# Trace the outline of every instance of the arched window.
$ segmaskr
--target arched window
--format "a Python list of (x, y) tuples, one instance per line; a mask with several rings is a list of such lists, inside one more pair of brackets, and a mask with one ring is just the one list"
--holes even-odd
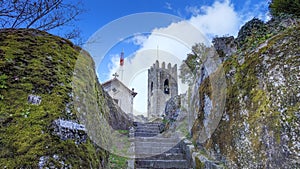
[(153, 82), (151, 82), (151, 88), (150, 86), (151, 90), (151, 95), (153, 95)]
[(170, 91), (169, 86), (169, 81), (167, 78), (164, 82), (164, 92), (165, 94), (169, 94), (170, 93), (169, 89)]

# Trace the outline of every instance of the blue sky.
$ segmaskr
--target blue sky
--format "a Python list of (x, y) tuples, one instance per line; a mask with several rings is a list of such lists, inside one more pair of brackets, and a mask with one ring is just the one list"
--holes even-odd
[[(227, 0), (191, 0), (187, 1), (181, 0), (172, 0), (174, 1), (166, 0), (115, 0), (107, 1), (91, 0), (87, 0), (89, 1), (84, 1), (84, 5), (87, 10), (87, 12), (80, 16), (80, 20), (77, 26), (80, 28), (82, 35), (84, 41), (88, 40), (95, 32), (111, 22), (120, 18), (137, 13), (150, 12), (157, 12), (169, 14), (188, 20), (195, 16), (203, 14), (205, 10), (200, 8), (213, 6), (214, 3), (219, 2), (223, 3)], [(239, 1), (241, 0), (228, 0), (229, 5), (230, 5), (237, 14), (240, 15), (240, 20), (238, 24), (235, 29), (229, 32), (221, 34), (215, 34), (211, 33), (208, 36), (236, 35), (239, 27), (246, 21), (254, 17), (257, 17), (266, 20), (266, 16), (268, 3), (267, 1), (253, 0)], [(135, 51), (141, 47), (138, 45), (130, 44), (126, 43), (122, 43), (122, 45), (120, 44), (111, 49), (112, 50), (106, 54), (109, 56), (118, 54), (123, 48), (125, 51), (125, 57), (129, 56)], [(103, 75), (100, 72), (100, 81), (104, 81), (108, 79), (107, 75)], [(109, 65), (107, 58), (103, 64)], [(128, 27), (125, 22), (125, 25), (120, 25), (120, 27)], [(104, 70), (103, 68), (102, 72), (108, 72), (108, 69)]]
[[(123, 78), (119, 77), (128, 88), (135, 88), (138, 93), (135, 104), (140, 107), (135, 107), (137, 114), (145, 113), (146, 108), (147, 78), (147, 69), (154, 63), (156, 59), (174, 64), (178, 64), (178, 67), (189, 52), (192, 45), (200, 42), (209, 43), (213, 37), (218, 36), (231, 35), (236, 36), (240, 27), (247, 21), (255, 17), (265, 21), (269, 19), (268, 10), (268, 1), (252, 0), (241, 1), (239, 0), (192, 0), (188, 1), (182, 0), (119, 0), (103, 1), (90, 0), (84, 1), (84, 5), (87, 10), (85, 14), (81, 15), (77, 26), (81, 29), (83, 39), (87, 42), (83, 46), (92, 56), (96, 63), (97, 74), (101, 84), (110, 79), (112, 74), (116, 72), (120, 75), (123, 69)], [(119, 54), (124, 49), (125, 57), (125, 64), (121, 69), (119, 65)], [(185, 92), (185, 87), (181, 86), (179, 93)]]
[[(105, 25), (112, 21), (124, 16), (136, 13), (147, 12), (159, 12), (166, 13), (174, 15), (181, 17), (185, 19), (189, 19), (193, 14), (189, 9), (198, 8), (198, 9), (204, 6), (211, 6), (216, 0), (187, 0), (189, 1), (181, 0), (112, 0), (108, 1), (100, 0), (87, 0), (89, 1), (84, 1), (84, 5), (87, 11), (87, 12), (79, 17), (80, 20), (78, 25), (82, 32), (83, 37), (85, 41), (89, 37), (100, 28)], [(251, 17), (260, 17), (260, 13), (266, 13), (268, 9), (267, 8), (268, 1), (254, 0), (247, 0), (243, 1), (237, 0), (231, 0), (230, 3), (233, 4), (235, 11), (245, 13), (243, 14), (250, 13), (257, 15), (251, 15)], [(219, 1), (222, 2), (222, 0)], [(201, 12), (201, 10), (198, 11)]]

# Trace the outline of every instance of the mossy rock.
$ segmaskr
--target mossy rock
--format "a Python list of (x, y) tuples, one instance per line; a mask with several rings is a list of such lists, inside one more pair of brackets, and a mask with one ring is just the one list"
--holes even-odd
[[(299, 132), (299, 115), (300, 89), (299, 76), (300, 72), (299, 68), (300, 64), (299, 59), (299, 43), (300, 29), (299, 22), (295, 22), (295, 25), (278, 29), (269, 27), (272, 25), (279, 25), (270, 23), (265, 24), (258, 20), (254, 19), (246, 24), (241, 30), (237, 39), (239, 42), (239, 51), (227, 59), (223, 64), (226, 76), (227, 87), (226, 94), (226, 103), (223, 117), (214, 133), (205, 143), (198, 145), (200, 148), (204, 148), (211, 154), (214, 159), (225, 162), (227, 168), (299, 168), (300, 164), (298, 159), (300, 159), (298, 145), (300, 141), (294, 134)], [(202, 129), (201, 125), (203, 122), (203, 112), (199, 112), (198, 116), (193, 126), (192, 133), (198, 133)], [(199, 88), (199, 96), (207, 95), (212, 91), (204, 80)], [(199, 97), (201, 103), (199, 109), (203, 109), (204, 104), (203, 97)], [(198, 135), (194, 135), (193, 139), (198, 139)]]
[[(85, 61), (94, 70), (94, 64), (92, 59), (87, 53), (81, 54), (80, 49), (67, 40), (44, 32), (32, 29), (1, 29), (0, 34), (0, 75), (5, 75), (5, 88), (0, 88), (0, 96), (4, 96), (0, 101), (0, 166), (5, 168), (35, 168), (42, 167), (65, 168), (106, 168), (109, 154), (88, 138), (84, 141), (79, 143), (72, 139), (61, 140), (59, 136), (53, 134), (53, 121), (59, 119), (69, 120), (75, 123), (80, 123), (77, 110), (75, 110), (72, 104), (72, 81), (75, 64), (79, 57)], [(27, 99), (30, 94), (42, 97), (41, 103), (37, 105), (28, 103)], [(101, 86), (97, 84), (95, 83), (99, 91), (102, 91)], [(95, 74), (91, 74), (92, 78), (97, 79)], [(101, 112), (105, 117), (105, 112)]]

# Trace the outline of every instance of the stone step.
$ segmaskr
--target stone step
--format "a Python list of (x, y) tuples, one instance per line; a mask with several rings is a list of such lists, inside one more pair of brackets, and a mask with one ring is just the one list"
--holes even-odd
[(176, 148), (164, 147), (135, 147), (135, 154), (148, 154), (152, 155), (156, 154), (156, 155), (164, 153), (182, 153), (182, 152), (181, 148), (175, 147)]
[(170, 137), (164, 137), (160, 135), (155, 136), (157, 137), (138, 137), (130, 138), (130, 141), (133, 142), (175, 142), (179, 143), (180, 141), (179, 142), (178, 138)]
[(153, 130), (159, 130), (159, 127), (155, 126), (141, 126), (139, 127), (135, 127), (136, 131), (137, 129), (144, 130), (150, 130), (148, 129)]
[(158, 131), (159, 127), (155, 126), (138, 126), (140, 127), (135, 127), (135, 129), (155, 129), (156, 130), (157, 129)]
[(135, 168), (138, 169), (172, 169), (170, 168), (177, 169), (189, 169), (189, 165), (187, 161), (179, 143), (181, 141), (177, 137), (173, 136), (167, 137), (166, 134), (160, 134), (159, 129), (160, 123), (139, 123), (135, 122), (135, 128), (134, 137), (130, 138), (130, 142), (134, 142), (135, 162)]
[(136, 129), (135, 132), (144, 132), (155, 133), (159, 133), (159, 130), (149, 129)]
[[(151, 167), (145, 168), (146, 167), (140, 168), (142, 167), (138, 167), (134, 169), (162, 169), (160, 168), (155, 168)], [(192, 168), (181, 168), (184, 169), (194, 169)], [(172, 168), (175, 169), (177, 168)]]
[(136, 126), (137, 125), (147, 125), (158, 124), (158, 125), (163, 123), (159, 122), (148, 122), (144, 123), (140, 122), (134, 122), (132, 123)]
[(163, 123), (134, 123), (134, 126), (149, 125), (161, 125)]
[(135, 166), (138, 167), (147, 168), (151, 167), (152, 168), (162, 169), (175, 168), (177, 169), (188, 168), (188, 162), (185, 160), (136, 160), (135, 162)]
[(135, 127), (158, 127), (162, 124), (137, 124), (139, 125), (135, 125)]
[(134, 135), (136, 137), (153, 137), (158, 135), (160, 133), (156, 133), (142, 132), (135, 132)]
[[(137, 169), (162, 169), (160, 168), (146, 167), (148, 168), (142, 167), (143, 168), (139, 167), (134, 168)], [(192, 168), (181, 168), (184, 169), (194, 169)], [(175, 169), (177, 168), (172, 168)]]
[(148, 142), (144, 141), (146, 142), (135, 142), (135, 146), (138, 147), (168, 147), (172, 148), (177, 147), (179, 148), (179, 144), (176, 142)]
[(154, 159), (161, 160), (181, 160), (185, 159), (185, 157), (183, 153), (165, 153), (161, 154), (158, 155), (156, 154), (150, 155), (152, 154), (136, 154), (136, 156), (135, 157), (140, 160), (152, 159), (153, 161)]

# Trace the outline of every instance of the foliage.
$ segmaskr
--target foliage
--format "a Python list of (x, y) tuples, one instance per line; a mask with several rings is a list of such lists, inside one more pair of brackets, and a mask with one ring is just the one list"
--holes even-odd
[(25, 108), (27, 109), (23, 109), (21, 112), (21, 115), (25, 118), (27, 118), (30, 114), (30, 108)]
[(126, 169), (127, 167), (127, 162), (128, 158), (120, 156), (114, 154), (110, 154), (109, 159), (109, 165), (111, 169)]
[(190, 85), (191, 84), (192, 84), (195, 77), (195, 76), (200, 69), (200, 67), (204, 60), (211, 54), (212, 48), (210, 47), (205, 46), (203, 43), (199, 43), (192, 46), (192, 53), (188, 54), (186, 60), (184, 60), (180, 67), (180, 73), (179, 77), (182, 81), (182, 82)]
[(241, 28), (238, 33), (238, 35), (235, 41), (237, 42), (239, 50), (240, 49), (253, 49), (257, 47), (259, 43), (263, 42), (266, 38), (264, 37), (268, 36), (269, 39), (268, 32), (269, 34), (268, 29), (265, 23), (259, 19), (257, 18), (253, 18), (253, 19), (249, 21), (244, 25)]
[(282, 14), (292, 14), (296, 16), (300, 16), (300, 0), (272, 0), (270, 4), (269, 3), (269, 7), (270, 13), (274, 16), (278, 16)]
[(3, 75), (0, 75), (0, 89), (4, 89), (7, 88), (6, 83), (7, 77), (4, 73)]
[[(7, 88), (6, 83), (7, 77), (4, 73), (3, 75), (0, 75), (0, 89), (4, 89)], [(0, 100), (3, 100), (4, 98), (4, 96), (0, 94)]]
[(129, 130), (117, 130), (120, 134), (127, 135), (129, 134)]

